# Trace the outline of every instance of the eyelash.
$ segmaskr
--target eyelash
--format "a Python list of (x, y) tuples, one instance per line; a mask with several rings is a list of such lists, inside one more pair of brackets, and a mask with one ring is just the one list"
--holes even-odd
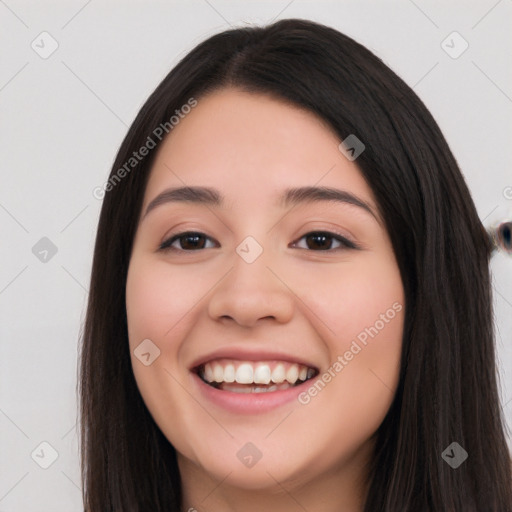
[[(356, 250), (360, 249), (360, 247), (340, 234), (327, 231), (312, 231), (305, 234), (297, 240), (300, 240), (308, 236), (315, 235), (323, 235), (336, 240), (342, 244), (342, 246), (332, 249), (317, 250), (300, 248), (302, 249), (317, 252), (336, 252), (340, 250), (352, 249)], [(174, 242), (186, 236), (200, 236), (212, 240), (211, 238), (200, 232), (190, 231), (185, 231), (172, 235), (159, 246), (160, 251), (192, 252), (202, 251), (203, 249), (190, 250), (182, 249), (178, 249), (171, 246)]]

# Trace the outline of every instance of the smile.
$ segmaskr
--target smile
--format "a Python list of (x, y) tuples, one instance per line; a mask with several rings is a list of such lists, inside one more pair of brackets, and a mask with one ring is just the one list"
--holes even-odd
[(314, 368), (301, 364), (284, 361), (246, 361), (230, 359), (219, 359), (200, 365), (196, 370), (197, 375), (207, 384), (216, 389), (233, 393), (270, 393), (285, 390), (302, 384), (315, 376), (317, 372)]

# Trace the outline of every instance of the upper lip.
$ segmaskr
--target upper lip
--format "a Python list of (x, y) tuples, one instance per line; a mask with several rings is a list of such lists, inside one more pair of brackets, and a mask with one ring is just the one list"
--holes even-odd
[(318, 370), (317, 366), (303, 358), (282, 352), (276, 351), (269, 351), (258, 349), (250, 350), (245, 347), (226, 347), (218, 349), (207, 354), (200, 356), (194, 360), (190, 366), (190, 369), (193, 370), (210, 361), (223, 358), (244, 361), (271, 361), (269, 360), (285, 361), (295, 363)]

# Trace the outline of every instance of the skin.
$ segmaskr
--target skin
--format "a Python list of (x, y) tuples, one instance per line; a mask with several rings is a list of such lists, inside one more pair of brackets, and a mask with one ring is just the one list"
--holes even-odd
[[(133, 370), (141, 395), (160, 429), (177, 451), (184, 497), (182, 509), (213, 512), (277, 510), (282, 511), (363, 511), (365, 466), (370, 461), (374, 447), (373, 437), (389, 408), (397, 388), (405, 306), (403, 286), (389, 237), (378, 212), (375, 217), (361, 208), (344, 203), (314, 202), (283, 208), (277, 204), (277, 198), (286, 187), (325, 186), (351, 192), (378, 211), (372, 192), (354, 162), (349, 161), (338, 149), (341, 139), (316, 115), (266, 95), (224, 88), (198, 100), (198, 104), (172, 131), (159, 148), (146, 189), (126, 282), (126, 303)], [(394, 304), (401, 308), (367, 344), (306, 405), (294, 400), (271, 411), (250, 415), (231, 412), (214, 404), (199, 393), (189, 368), (196, 358), (222, 347), (277, 350), (301, 357), (325, 373), (365, 328), (373, 325)], [(167, 187), (206, 186), (217, 188), (227, 200), (222, 207), (189, 203), (164, 203), (143, 216), (148, 204)], [(159, 251), (159, 245), (173, 234), (189, 230), (205, 233), (204, 248), (186, 251), (188, 239), (176, 240), (173, 251)], [(327, 239), (325, 250), (303, 235), (320, 231), (338, 232), (360, 246), (359, 250), (341, 247), (335, 238)], [(132, 352), (145, 339), (150, 339), (160, 350), (160, 356), (147, 367)], [(264, 250), (250, 265), (235, 250), (247, 236), (252, 236)], [(242, 464), (235, 454), (249, 441), (261, 451), (262, 457), (251, 469)]]

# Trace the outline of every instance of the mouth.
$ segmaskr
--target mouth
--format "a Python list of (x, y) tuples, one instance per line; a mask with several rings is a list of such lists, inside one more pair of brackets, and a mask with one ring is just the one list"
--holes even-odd
[(277, 360), (267, 361), (249, 361), (221, 358), (201, 364), (191, 370), (206, 384), (215, 389), (226, 392), (242, 394), (257, 393), (273, 393), (297, 387), (314, 378), (319, 373), (315, 367), (293, 362)]

